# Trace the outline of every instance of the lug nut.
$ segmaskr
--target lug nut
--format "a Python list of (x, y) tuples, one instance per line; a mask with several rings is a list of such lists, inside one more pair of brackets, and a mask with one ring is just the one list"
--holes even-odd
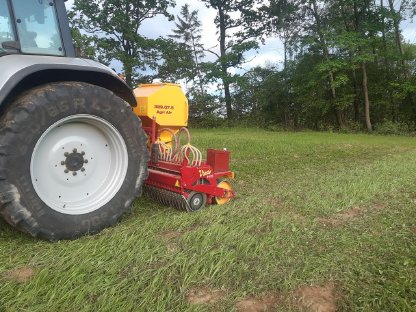
[(70, 153), (66, 152), (64, 154), (65, 157), (69, 156), (69, 154)]
[(83, 161), (85, 162), (83, 163), (86, 163), (87, 165), (88, 161), (87, 159)]
[(73, 174), (73, 176), (76, 176), (77, 174), (78, 173), (74, 171)]
[(65, 161), (61, 161), (61, 165), (65, 165)]
[(65, 173), (69, 173), (69, 170), (67, 169), (64, 170)]
[(83, 152), (82, 150), (81, 155), (84, 156), (85, 154), (84, 150)]
[(84, 172), (85, 170), (85, 168), (81, 168), (81, 172)]
[(73, 153), (77, 153), (77, 149), (75, 147), (73, 150)]

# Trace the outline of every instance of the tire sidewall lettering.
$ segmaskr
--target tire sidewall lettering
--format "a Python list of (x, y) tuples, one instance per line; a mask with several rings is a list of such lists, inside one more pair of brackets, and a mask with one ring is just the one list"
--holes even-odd
[[(18, 130), (9, 141), (10, 153), (15, 156), (8, 158), (3, 166), (13, 173), (7, 178), (11, 183), (16, 185), (22, 198), (22, 203), (30, 213), (35, 222), (55, 239), (66, 238), (71, 238), (87, 233), (94, 233), (118, 220), (123, 213), (131, 209), (124, 204), (128, 202), (132, 202), (136, 193), (136, 181), (138, 175), (147, 176), (140, 171), (146, 169), (147, 157), (147, 148), (143, 139), (145, 135), (132, 111), (126, 109), (126, 103), (109, 91), (95, 86), (78, 83), (58, 83), (48, 85), (41, 91), (30, 93), (15, 103), (11, 113), (18, 114), (19, 108), (24, 107), (29, 113), (19, 115), (24, 117), (17, 119), (13, 127)], [(95, 211), (82, 215), (67, 215), (56, 211), (47, 206), (38, 196), (33, 186), (29, 169), (33, 150), (42, 134), (52, 125), (62, 119), (77, 114), (90, 114), (104, 119), (116, 127), (124, 139), (129, 153), (129, 160), (126, 178), (119, 192), (107, 204)], [(13, 114), (9, 117), (13, 120)], [(81, 89), (78, 85), (82, 85)], [(11, 175), (15, 175), (14, 179)]]

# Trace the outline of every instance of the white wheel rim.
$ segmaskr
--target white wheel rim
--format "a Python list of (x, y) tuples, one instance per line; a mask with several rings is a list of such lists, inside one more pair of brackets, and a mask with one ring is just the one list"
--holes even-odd
[(98, 209), (109, 202), (121, 188), (127, 172), (128, 164), (128, 151), (123, 138), (117, 129), (107, 121), (96, 116), (83, 114), (78, 114), (60, 120), (48, 128), (39, 139), (32, 154), (30, 167), (32, 183), (36, 192), (43, 202), (54, 210), (65, 214), (76, 215), (89, 213)]

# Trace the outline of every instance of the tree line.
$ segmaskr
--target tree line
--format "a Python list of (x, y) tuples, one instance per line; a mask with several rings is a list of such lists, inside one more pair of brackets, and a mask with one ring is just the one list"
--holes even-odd
[[(213, 47), (206, 47), (201, 42), (204, 35), (198, 11), (185, 4), (176, 17), (168, 12), (176, 3), (172, 0), (95, 0), (91, 1), (75, 0), (70, 16), (75, 44), (85, 56), (107, 64), (115, 60), (120, 62), (127, 83), (132, 86), (158, 79), (173, 82), (182, 81), (186, 83), (190, 103), (191, 123), (212, 126), (226, 122), (230, 124), (241, 123), (277, 128), (346, 129), (357, 130), (416, 131), (416, 44), (404, 39), (401, 26), (403, 21), (412, 21), (416, 11), (416, 0), (408, 0), (199, 0), (203, 5), (216, 11), (217, 44)], [(247, 55), (261, 46), (267, 38), (278, 37), (283, 45), (284, 60), (278, 64), (271, 63), (244, 70), (243, 65), (250, 60)], [(143, 22), (159, 15), (172, 22), (171, 35), (150, 39), (140, 32)]]

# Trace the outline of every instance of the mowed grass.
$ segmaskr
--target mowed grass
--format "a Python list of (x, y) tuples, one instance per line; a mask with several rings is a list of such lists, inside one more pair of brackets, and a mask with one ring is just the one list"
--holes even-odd
[[(332, 301), (332, 310), (345, 311), (416, 311), (416, 138), (320, 133), (281, 133), (250, 129), (192, 130), (193, 144), (201, 148), (228, 148), (232, 153), (232, 168), (236, 173), (235, 188), (239, 197), (225, 206), (209, 206), (201, 212), (190, 214), (174, 210), (142, 198), (134, 202), (134, 210), (117, 225), (98, 234), (73, 241), (50, 243), (33, 239), (17, 232), (0, 221), (0, 311), (245, 311), (240, 300), (273, 297), (273, 304), (264, 302), (263, 309), (273, 311), (317, 311), (316, 301)], [(331, 288), (332, 298), (304, 298), (300, 294), (309, 285)], [(10, 271), (29, 268), (29, 279), (19, 282)]]

